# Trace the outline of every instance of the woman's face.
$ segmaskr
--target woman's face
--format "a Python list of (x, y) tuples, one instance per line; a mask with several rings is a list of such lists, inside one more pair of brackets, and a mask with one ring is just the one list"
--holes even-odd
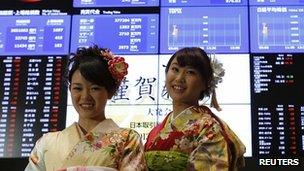
[(76, 70), (72, 77), (72, 79), (70, 87), (71, 96), (73, 104), (76, 110), (79, 114), (79, 118), (102, 120), (105, 118), (104, 113), (104, 112), (108, 97), (108, 93), (105, 87), (94, 84), (86, 80), (81, 74), (79, 70)]
[(198, 103), (199, 97), (202, 91), (206, 89), (205, 85), (198, 71), (195, 69), (189, 66), (181, 67), (177, 62), (176, 57), (171, 63), (168, 71), (166, 74), (166, 87), (169, 94), (173, 101), (173, 102), (182, 103), (190, 105), (197, 105)]

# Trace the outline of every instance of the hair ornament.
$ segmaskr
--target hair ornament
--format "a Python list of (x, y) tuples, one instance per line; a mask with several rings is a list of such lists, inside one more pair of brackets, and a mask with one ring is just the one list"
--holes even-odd
[(213, 79), (211, 80), (210, 87), (212, 93), (211, 102), (210, 106), (215, 108), (217, 111), (221, 111), (221, 109), (219, 105), (216, 97), (216, 93), (215, 89), (217, 88), (217, 85), (223, 81), (223, 78), (225, 74), (225, 69), (223, 68), (223, 64), (218, 60), (216, 59), (214, 53), (210, 58), (212, 70), (213, 70)]
[(112, 59), (108, 61), (109, 69), (109, 70), (114, 78), (119, 81), (123, 80), (126, 75), (127, 75), (128, 71), (127, 72), (128, 66), (128, 64), (126, 63), (124, 58), (119, 56), (117, 56)]
[(108, 68), (112, 76), (115, 80), (119, 82), (123, 80), (124, 78), (128, 73), (128, 64), (126, 63), (124, 58), (120, 56), (114, 56), (109, 49), (106, 49), (101, 51), (101, 57), (102, 57), (108, 61)]
[(223, 78), (225, 74), (225, 69), (223, 68), (223, 64), (218, 60), (214, 57), (212, 58), (211, 59), (211, 66), (213, 70), (213, 80), (211, 82), (211, 88), (212, 90), (218, 87), (216, 86), (223, 81)]

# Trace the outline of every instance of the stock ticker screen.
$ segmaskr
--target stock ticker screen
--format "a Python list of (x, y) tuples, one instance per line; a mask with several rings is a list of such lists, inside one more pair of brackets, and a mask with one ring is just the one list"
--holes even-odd
[(39, 137), (48, 132), (61, 130), (65, 127), (66, 99), (66, 87), (63, 78), (63, 67), (66, 63), (65, 57), (61, 56), (1, 56), (0, 60), (1, 72), (1, 79), (2, 87), (0, 91), (1, 102), (0, 125), (0, 157), (24, 157), (28, 156)]
[[(165, 89), (165, 67), (171, 55), (177, 50), (186, 46), (195, 46), (200, 47), (223, 63), (226, 73), (222, 84), (218, 86), (217, 96), (223, 111), (214, 113), (227, 122), (246, 146), (245, 156), (248, 163), (244, 169), (266, 170), (279, 165), (277, 169), (303, 165), (304, 143), (304, 78), (302, 72), (304, 65), (304, 0), (210, 0), (206, 1), (194, 0), (115, 0), (111, 1), (93, 0), (69, 0), (63, 6), (57, 5), (47, 6), (47, 1), (14, 6), (8, 0), (0, 8), (0, 83), (2, 87), (0, 91), (0, 158), (27, 157), (36, 142), (44, 133), (61, 130), (78, 120), (78, 116), (72, 104), (64, 78), (65, 70), (70, 53), (75, 51), (80, 47), (85, 47), (95, 44), (111, 49), (114, 54), (124, 56), (129, 64), (129, 73), (114, 97), (107, 102), (107, 116), (113, 119), (119, 126), (136, 129), (145, 143), (149, 131), (156, 125), (172, 110), (170, 98)], [(210, 100), (200, 102), (208, 105)]]
[[(271, 54), (252, 54), (251, 58), (253, 78), (251, 76), (252, 105), (253, 121), (253, 130), (256, 134), (257, 139), (254, 145), (255, 153), (254, 155), (261, 156), (276, 156), (280, 155), (287, 156), (303, 156), (304, 152), (304, 148), (303, 144), (304, 140), (304, 103), (302, 87), (304, 86), (304, 80), (300, 71), (303, 66), (304, 59), (302, 54), (291, 53), (277, 54), (269, 53)], [(285, 91), (287, 89), (290, 91)]]
[(37, 15), (37, 10), (26, 11), (2, 10), (0, 18), (0, 66), (1, 74), (0, 78), (1, 82), (0, 97), (1, 101), (0, 122), (0, 157), (27, 157), (37, 141), (44, 133), (61, 130), (65, 127), (65, 121), (67, 98), (67, 87), (65, 83), (64, 76), (65, 69), (67, 62), (67, 57), (69, 46), (70, 25), (71, 17), (66, 15)]
[(159, 23), (157, 14), (113, 14), (109, 15), (77, 15), (73, 16), (72, 27), (72, 35), (76, 35), (71, 38), (71, 51), (75, 51), (79, 47), (85, 47), (94, 44), (94, 43), (101, 44), (109, 48), (117, 54), (123, 54), (146, 53), (158, 53), (158, 27)]

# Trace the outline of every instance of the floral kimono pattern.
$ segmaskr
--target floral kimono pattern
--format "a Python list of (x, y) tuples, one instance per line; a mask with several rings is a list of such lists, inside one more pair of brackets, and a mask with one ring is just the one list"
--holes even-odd
[(79, 170), (83, 171), (90, 170), (114, 170), (129, 171), (146, 170), (146, 165), (144, 157), (143, 148), (139, 134), (133, 130), (129, 129), (120, 128), (110, 119), (106, 119), (106, 120), (97, 125), (92, 131), (84, 135), (77, 123), (75, 123), (62, 131), (47, 133), (41, 139), (37, 141), (36, 145), (31, 153), (29, 163), (25, 170), (28, 171), (51, 171), (56, 170), (60, 171), (71, 170)]
[(182, 111), (175, 119), (172, 119), (172, 112), (168, 114), (164, 121), (154, 128), (152, 130), (149, 134), (145, 146), (145, 154), (147, 163), (149, 170), (194, 170), (205, 171), (234, 170), (244, 166), (244, 160), (243, 155), (245, 152), (245, 147), (242, 143), (229, 127), (212, 113), (208, 107), (204, 106), (193, 106)]

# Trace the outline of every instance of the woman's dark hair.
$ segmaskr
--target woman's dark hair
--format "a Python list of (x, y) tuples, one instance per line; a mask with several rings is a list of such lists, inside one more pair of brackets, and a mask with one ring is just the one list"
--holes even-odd
[(165, 72), (167, 73), (171, 64), (174, 58), (175, 59), (176, 58), (178, 65), (182, 67), (188, 66), (192, 67), (198, 71), (200, 73), (202, 81), (206, 84), (206, 90), (201, 93), (200, 96), (200, 100), (202, 100), (205, 96), (209, 97), (212, 91), (210, 86), (213, 78), (213, 70), (211, 66), (210, 59), (206, 53), (205, 51), (198, 47), (187, 47), (179, 50), (175, 52), (169, 60), (166, 67)]
[(105, 51), (108, 49), (100, 48), (96, 45), (94, 45), (94, 46), (86, 48), (82, 47), (77, 50), (76, 53), (71, 54), (71, 58), (69, 62), (68, 76), (67, 77), (69, 84), (71, 84), (73, 74), (74, 74), (76, 70), (79, 70), (82, 76), (88, 81), (95, 84), (100, 86), (104, 86), (108, 92), (110, 96), (110, 97), (114, 95), (119, 87), (120, 83), (115, 80), (112, 76), (108, 68), (108, 61), (105, 56), (103, 56), (101, 52)]

